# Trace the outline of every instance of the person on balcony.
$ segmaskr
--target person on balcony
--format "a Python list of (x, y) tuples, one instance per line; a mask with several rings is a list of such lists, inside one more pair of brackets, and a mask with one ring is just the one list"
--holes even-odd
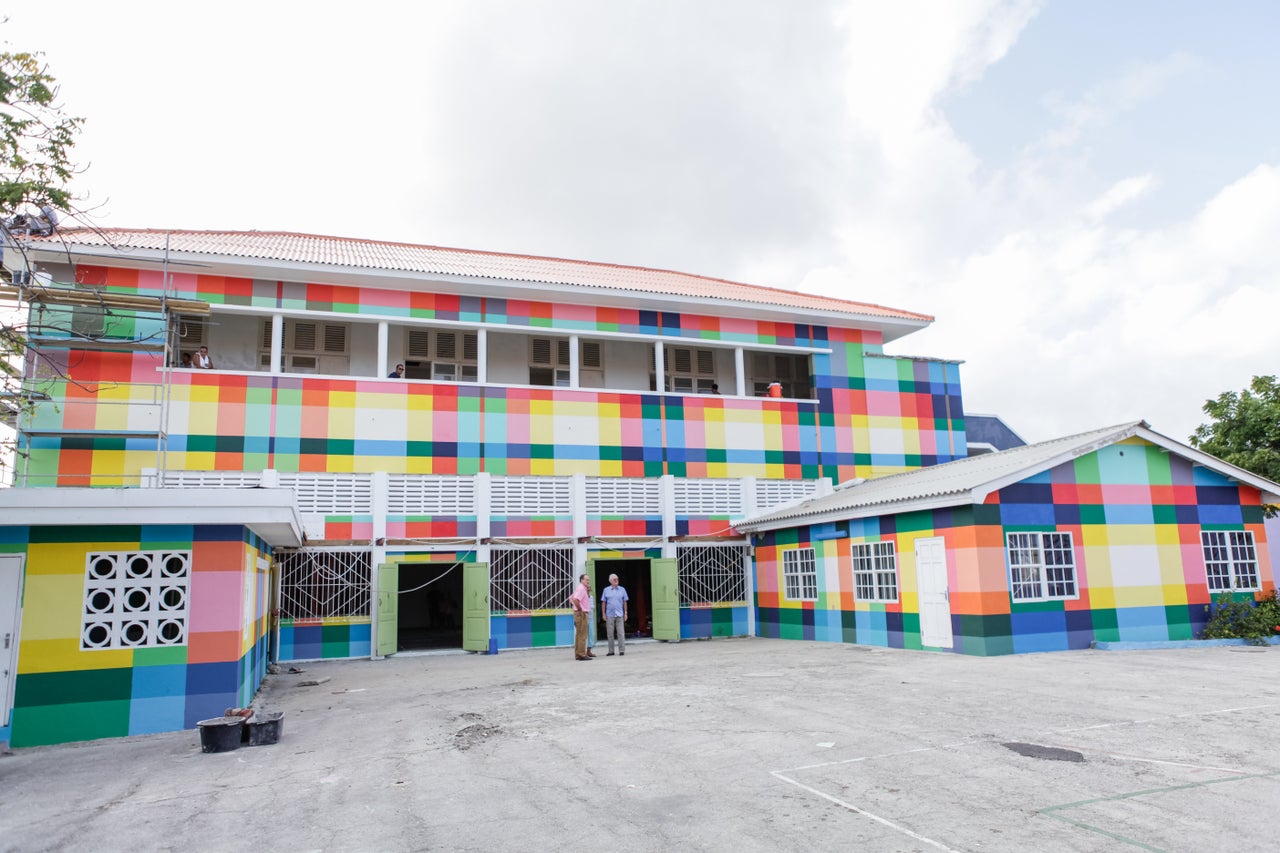
[(207, 346), (201, 346), (194, 359), (194, 367), (201, 369), (213, 369), (213, 364)]
[(405, 368), (403, 364), (397, 364), (394, 370), (388, 374), (388, 378), (404, 378), (404, 374)]
[(182, 353), (180, 366), (183, 368), (189, 369), (193, 367), (193, 359), (191, 353)]

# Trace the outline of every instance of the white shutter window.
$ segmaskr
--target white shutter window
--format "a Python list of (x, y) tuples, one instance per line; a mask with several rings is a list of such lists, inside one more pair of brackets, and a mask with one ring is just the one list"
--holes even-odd
[(293, 330), (293, 351), (311, 352), (316, 350), (317, 330), (315, 323), (295, 322)]
[(197, 346), (206, 344), (205, 333), (206, 326), (204, 320), (180, 316), (178, 326), (180, 345)]
[(697, 350), (696, 355), (697, 373), (705, 375), (713, 375), (715, 371), (714, 362), (714, 353), (710, 350)]
[(456, 357), (456, 335), (452, 332), (436, 332), (436, 358), (453, 361)]
[(682, 348), (674, 348), (668, 351), (671, 362), (669, 372), (674, 372), (687, 374), (692, 372), (692, 355), (690, 350)]
[(347, 329), (345, 325), (330, 324), (326, 324), (324, 328), (324, 352), (340, 354), (346, 352), (347, 346)]
[(551, 365), (551, 340), (543, 338), (530, 338), (530, 363), (536, 365)]
[(582, 342), (581, 349), (581, 366), (585, 368), (594, 369), (598, 369), (602, 367), (602, 348), (599, 342)]
[(478, 358), (478, 335), (475, 333), (467, 333), (463, 335), (463, 359), (470, 362), (475, 362)]
[(557, 340), (557, 364), (562, 367), (568, 367), (570, 364), (570, 342), (566, 339)]
[(273, 320), (269, 318), (263, 321), (262, 328), (262, 349), (271, 350), (273, 337)]
[(429, 331), (422, 329), (408, 329), (407, 339), (406, 354), (408, 358), (430, 358), (429, 340)]

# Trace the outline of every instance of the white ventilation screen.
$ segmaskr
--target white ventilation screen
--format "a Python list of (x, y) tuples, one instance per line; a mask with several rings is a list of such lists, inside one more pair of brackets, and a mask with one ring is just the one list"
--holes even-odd
[(86, 650), (186, 645), (187, 625), (191, 551), (153, 551), (149, 552), (95, 552), (87, 554), (80, 648)]

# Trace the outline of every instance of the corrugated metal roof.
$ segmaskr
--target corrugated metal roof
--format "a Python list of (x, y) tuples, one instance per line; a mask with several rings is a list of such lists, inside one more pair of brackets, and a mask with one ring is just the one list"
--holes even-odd
[(1098, 449), (1137, 435), (1172, 450), (1179, 449), (1199, 463), (1208, 463), (1226, 475), (1243, 480), (1264, 489), (1280, 487), (1151, 431), (1145, 422), (1137, 421), (941, 464), (903, 473), (848, 484), (831, 493), (785, 508), (753, 517), (735, 526), (744, 532), (903, 512), (926, 507), (967, 504), (981, 501), (987, 493)]
[(68, 248), (165, 251), (176, 253), (381, 270), (566, 285), (779, 306), (783, 308), (850, 314), (928, 324), (932, 316), (876, 305), (741, 283), (672, 271), (603, 263), (359, 239), (270, 231), (168, 231), (160, 229), (88, 229), (66, 228), (52, 236), (32, 240)]

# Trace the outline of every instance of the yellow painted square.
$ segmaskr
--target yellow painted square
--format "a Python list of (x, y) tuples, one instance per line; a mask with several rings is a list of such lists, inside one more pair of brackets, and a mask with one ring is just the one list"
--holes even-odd
[(1189, 603), (1186, 585), (1177, 581), (1176, 583), (1167, 583), (1162, 587), (1163, 597), (1163, 603), (1166, 605), (1184, 605)]
[(1115, 600), (1114, 607), (1140, 607), (1163, 606), (1162, 593), (1162, 587), (1140, 586), (1138, 587), (1124, 587), (1114, 588)]
[(80, 575), (28, 575), (24, 591), (22, 636), (24, 640), (47, 640), (75, 638), (77, 643), (81, 632), (84, 597), (83, 569)]
[(1117, 524), (1108, 526), (1109, 544), (1116, 546), (1149, 546), (1155, 544), (1155, 534), (1152, 525), (1136, 525)]
[(19, 652), (19, 673), (26, 673), (121, 668), (131, 667), (133, 663), (133, 649), (121, 649), (82, 651), (79, 647), (80, 640), (78, 635), (71, 639), (22, 640)]

